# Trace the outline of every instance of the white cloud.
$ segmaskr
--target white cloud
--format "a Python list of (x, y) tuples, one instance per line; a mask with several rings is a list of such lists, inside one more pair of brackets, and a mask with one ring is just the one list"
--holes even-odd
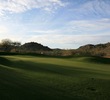
[(9, 30), (4, 26), (0, 26), (0, 34), (3, 34), (8, 32)]
[[(39, 31), (39, 29), (37, 30), (32, 30), (31, 34), (32, 33), (36, 33), (47, 34), (72, 34), (76, 35), (81, 34), (83, 35), (88, 34), (86, 35), (91, 34), (105, 34), (105, 31), (109, 31), (110, 33), (110, 19), (104, 18), (105, 19), (91, 20), (73, 20), (64, 24), (64, 25), (56, 29), (51, 30), (53, 29), (47, 30), (41, 28)], [(48, 24), (47, 25), (48, 27)]]
[(36, 30), (30, 31), (31, 33), (44, 34), (44, 35), (47, 34), (45, 35), (50, 34), (57, 34), (61, 32), (62, 32), (62, 30), (54, 29), (52, 30)]
[(58, 48), (56, 47), (63, 48), (77, 48), (82, 45), (89, 44), (93, 44), (104, 43), (109, 42), (110, 36), (110, 34), (106, 35), (101, 35), (103, 34), (97, 35), (65, 35), (61, 34), (63, 35), (59, 34), (61, 35), (55, 34), (49, 34), (45, 35), (41, 34), (43, 35), (33, 35), (25, 37), (26, 40), (23, 42), (34, 41), (35, 41), (44, 45), (46, 45), (53, 48)]
[(104, 18), (105, 19), (91, 20), (75, 20), (70, 22), (62, 28), (54, 30), (50, 29), (51, 30), (35, 30), (30, 33), (34, 33), (35, 34), (31, 34), (25, 37), (25, 41), (23, 42), (30, 41), (35, 41), (51, 47), (68, 48), (76, 48), (82, 45), (89, 44), (93, 44), (109, 42), (110, 40), (110, 19)]
[(76, 32), (77, 34), (79, 33), (86, 34), (90, 34), (88, 33), (93, 34), (99, 34), (104, 31), (108, 31), (108, 29), (110, 33), (110, 19), (106, 19), (108, 18), (104, 19), (94, 20), (78, 20), (69, 22), (67, 26), (68, 27), (68, 31), (73, 32), (73, 33)]
[(29, 41), (34, 42), (32, 41), (40, 43), (44, 45), (46, 45), (52, 48), (61, 48), (65, 49), (64, 48), (66, 49), (69, 48), (67, 49), (72, 48), (78, 48), (80, 46), (87, 44), (92, 44), (105, 43), (110, 42), (110, 34), (102, 35), (103, 34), (97, 35), (72, 35), (56, 34), (44, 34), (34, 35), (36, 34), (32, 35), (25, 35), (21, 37), (21, 35), (17, 34), (18, 35), (8, 34), (3, 34), (2, 38), (0, 38), (0, 40), (7, 38), (11, 39), (13, 41), (19, 41), (23, 43), (27, 42), (31, 42)]
[(24, 12), (31, 9), (36, 8), (40, 8), (47, 11), (52, 11), (58, 8), (58, 7), (65, 6), (65, 4), (60, 0), (3, 0), (5, 1), (1, 0), (0, 1), (0, 15), (2, 15), (6, 13), (4, 12), (15, 13), (19, 13)]
[[(21, 42), (23, 43), (31, 41), (35, 41), (44, 45), (46, 45), (53, 48), (57, 47), (62, 48), (76, 48), (82, 45), (89, 44), (93, 44), (109, 42), (110, 40), (110, 19), (101, 19), (97, 20), (75, 20), (68, 23), (70, 24), (64, 25), (65, 26), (57, 29), (55, 29), (50, 28), (46, 29), (41, 27), (39, 28), (35, 28), (37, 27), (30, 29), (32, 28), (28, 26), (28, 27), (24, 25), (19, 25), (18, 23), (17, 28), (14, 24), (7, 26), (10, 30), (10, 33), (8, 29), (8, 31), (7, 34), (1, 35), (2, 39), (8, 38), (12, 40), (22, 41)], [(1, 33), (5, 33), (7, 28), (2, 26), (0, 29), (3, 32)]]

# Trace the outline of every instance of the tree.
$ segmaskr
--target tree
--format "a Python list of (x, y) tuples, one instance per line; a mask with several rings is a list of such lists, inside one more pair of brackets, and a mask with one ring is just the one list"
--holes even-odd
[(22, 45), (21, 44), (20, 42), (12, 42), (12, 44), (14, 47), (18, 47)]
[(6, 52), (10, 52), (10, 51), (12, 47), (12, 41), (9, 39), (3, 39), (1, 42), (1, 47), (2, 51)]
[(19, 52), (19, 48), (21, 45), (21, 43), (19, 42), (12, 42), (12, 47), (13, 47), (11, 51), (14, 52)]

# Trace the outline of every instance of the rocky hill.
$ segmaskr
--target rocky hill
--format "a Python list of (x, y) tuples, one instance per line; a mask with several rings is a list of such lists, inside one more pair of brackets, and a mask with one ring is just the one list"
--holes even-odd
[(36, 42), (29, 42), (24, 44), (21, 46), (21, 48), (22, 50), (30, 52), (39, 51), (51, 51), (51, 49), (49, 47), (45, 46), (43, 46), (43, 45)]
[(90, 44), (79, 47), (77, 50), (80, 54), (89, 55), (102, 56), (110, 56), (110, 43), (106, 43), (104, 44), (98, 44), (96, 45)]

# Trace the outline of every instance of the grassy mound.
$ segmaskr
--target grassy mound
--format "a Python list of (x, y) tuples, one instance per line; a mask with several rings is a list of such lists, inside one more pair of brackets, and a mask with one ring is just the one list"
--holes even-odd
[(88, 61), (97, 63), (104, 64), (110, 64), (110, 58), (97, 57), (94, 57), (88, 60)]
[[(93, 57), (88, 58), (90, 57), (63, 58), (43, 57), (21, 55), (15, 56), (16, 55), (10, 56), (5, 56), (7, 55), (0, 57), (0, 100), (51, 100), (109, 100), (110, 96), (110, 68), (110, 64), (108, 63), (103, 63), (110, 59), (108, 59), (101, 63), (101, 61), (101, 60), (105, 58), (100, 59)], [(96, 63), (97, 62), (99, 62), (100, 60), (100, 63)], [(95, 63), (93, 63), (91, 62), (95, 62)]]
[(92, 63), (105, 64), (110, 64), (110, 58), (98, 57), (92, 56), (94, 57), (75, 57), (71, 58), (71, 59), (79, 61)]

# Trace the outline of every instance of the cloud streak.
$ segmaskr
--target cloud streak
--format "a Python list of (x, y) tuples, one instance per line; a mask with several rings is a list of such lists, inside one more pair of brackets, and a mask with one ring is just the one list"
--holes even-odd
[(73, 8), (69, 10), (75, 13), (74, 14), (80, 18), (81, 17), (87, 17), (84, 19), (88, 18), (86, 19), (90, 18), (88, 19), (93, 18), (99, 18), (106, 17), (110, 17), (110, 9), (109, 11), (110, 7), (110, 0), (82, 0), (82, 2), (79, 0), (81, 2), (77, 3), (77, 6), (75, 7), (71, 7)]
[(110, 32), (109, 27), (110, 29), (110, 19), (106, 18), (102, 18), (104, 19), (94, 20), (74, 20), (69, 22), (67, 26), (69, 29), (68, 30), (73, 33), (75, 33), (79, 34), (77, 33), (82, 34), (99, 34), (103, 33), (104, 35), (103, 30), (104, 32), (109, 30)]
[(59, 8), (60, 7), (65, 6), (65, 4), (60, 0), (3, 0), (5, 1), (1, 0), (0, 1), (0, 15), (4, 15), (6, 12), (11, 13), (21, 13), (26, 11), (29, 10), (34, 9), (32, 8), (42, 9), (46, 11), (52, 11)]
[[(44, 43), (42, 44), (48, 45), (52, 47), (57, 47), (58, 44), (61, 48), (71, 47), (69, 48), (76, 48), (82, 45), (88, 44), (89, 42), (89, 44), (104, 43), (109, 41), (110, 37), (110, 19), (106, 18), (102, 18), (104, 19), (92, 20), (75, 20), (71, 21), (66, 25), (64, 26), (66, 27), (61, 28), (58, 30), (39, 30), (33, 31), (37, 33), (37, 35), (35, 34), (31, 34), (28, 38), (27, 36), (27, 41), (33, 41), (31, 40), (36, 41), (36, 40), (40, 43)], [(38, 34), (39, 32), (39, 36)]]
[(50, 34), (46, 35), (33, 35), (25, 37), (27, 40), (25, 41), (35, 41), (39, 43), (41, 43), (45, 45), (47, 45), (52, 48), (58, 47), (59, 48), (77, 48), (82, 45), (89, 44), (90, 44), (105, 43), (109, 41), (110, 37), (110, 35), (62, 35), (64, 34), (60, 35), (56, 34), (52, 35), (53, 34)]

